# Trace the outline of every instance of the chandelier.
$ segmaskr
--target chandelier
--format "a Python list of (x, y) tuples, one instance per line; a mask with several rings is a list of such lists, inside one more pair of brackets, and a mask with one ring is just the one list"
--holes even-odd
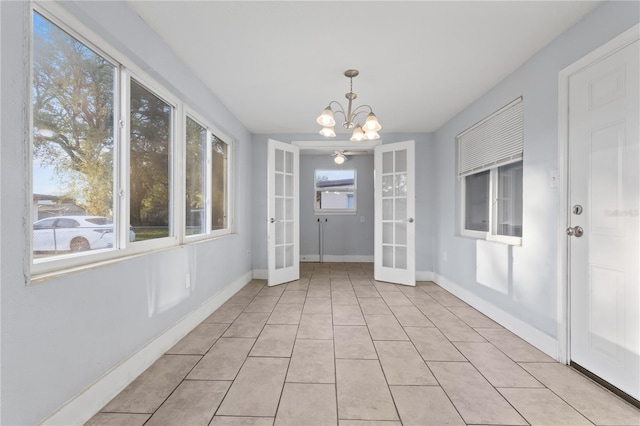
[[(381, 126), (369, 105), (361, 105), (352, 109), (352, 101), (356, 99), (357, 95), (352, 91), (352, 82), (353, 78), (359, 75), (359, 71), (354, 69), (344, 71), (344, 75), (350, 79), (350, 91), (344, 95), (348, 100), (348, 106), (346, 111), (339, 102), (332, 100), (317, 119), (319, 125), (323, 126), (319, 133), (328, 137), (335, 137), (336, 135), (334, 128), (336, 124), (334, 117), (334, 112), (330, 106), (337, 105), (336, 114), (342, 114), (345, 120), (341, 125), (346, 129), (354, 129), (350, 141), (374, 140), (381, 138), (377, 131), (381, 130)], [(357, 122), (358, 116), (368, 112), (363, 127)]]

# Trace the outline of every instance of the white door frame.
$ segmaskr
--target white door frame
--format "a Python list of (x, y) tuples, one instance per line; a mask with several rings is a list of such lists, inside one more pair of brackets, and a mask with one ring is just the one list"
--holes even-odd
[(568, 204), (569, 198), (568, 190), (569, 180), (568, 156), (569, 80), (571, 75), (586, 67), (607, 57), (634, 42), (640, 38), (640, 23), (636, 25), (559, 72), (558, 83), (558, 193), (558, 227), (557, 236), (558, 240), (557, 273), (557, 343), (558, 347), (556, 360), (567, 365), (571, 361), (570, 334), (570, 309), (569, 250), (568, 240), (565, 230), (569, 225), (569, 219), (570, 213)]

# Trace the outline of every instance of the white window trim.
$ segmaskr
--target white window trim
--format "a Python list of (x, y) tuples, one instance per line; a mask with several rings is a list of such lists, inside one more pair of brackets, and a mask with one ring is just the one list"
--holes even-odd
[(341, 170), (348, 171), (352, 170), (354, 173), (354, 208), (336, 209), (317, 209), (316, 206), (315, 199), (317, 192), (318, 188), (316, 186), (316, 175), (319, 170), (331, 170), (326, 168), (314, 169), (313, 183), (314, 181), (313, 202), (314, 216), (322, 216), (326, 215), (330, 216), (345, 215), (357, 215), (357, 169), (339, 169)]
[[(186, 235), (186, 219), (184, 210), (186, 191), (186, 160), (183, 153), (183, 158), (181, 162), (181, 168), (183, 175), (182, 182), (181, 201), (183, 221), (181, 227), (184, 236), (183, 241), (187, 243), (213, 239), (232, 234), (234, 233), (233, 214), (233, 194), (232, 190), (233, 178), (233, 152), (234, 144), (233, 140), (224, 133), (219, 130), (194, 110), (185, 105), (183, 115), (183, 124), (182, 137), (185, 141), (181, 151), (184, 153), (186, 148), (186, 117), (190, 118), (205, 128), (207, 132), (206, 161), (206, 191), (205, 214), (206, 224), (205, 233), (190, 235)], [(212, 151), (211, 147), (212, 137), (213, 135), (227, 145), (227, 164), (225, 193), (227, 200), (226, 212), (227, 222), (227, 227), (223, 229), (217, 230), (212, 230), (212, 202), (211, 195), (212, 173)]]
[[(235, 181), (234, 154), (235, 142), (185, 105), (183, 101), (172, 93), (110, 44), (57, 3), (45, 1), (34, 1), (31, 8), (31, 15), (36, 12), (88, 47), (116, 67), (114, 90), (114, 163), (114, 203), (113, 208), (117, 229), (117, 248), (111, 249), (94, 250), (82, 253), (65, 254), (35, 260), (31, 250), (31, 283), (37, 283), (60, 275), (101, 266), (126, 259), (179, 246), (181, 244), (210, 240), (233, 234), (235, 225), (234, 198)], [(145, 241), (129, 242), (129, 198), (130, 100), (130, 83), (131, 77), (173, 108), (170, 150), (170, 180), (171, 190), (169, 227), (171, 236)], [(205, 124), (208, 130), (227, 144), (227, 228), (190, 238), (185, 238), (184, 189), (184, 146), (185, 109), (199, 122)], [(30, 226), (29, 236), (31, 245), (33, 241), (33, 230)], [(33, 17), (29, 29), (31, 38), (33, 34)], [(29, 94), (29, 105), (33, 104), (31, 88)], [(30, 140), (29, 153), (31, 159), (33, 142)], [(30, 47), (30, 56), (33, 57), (33, 42)], [(33, 179), (32, 172), (28, 179)], [(31, 65), (30, 74), (34, 71)]]

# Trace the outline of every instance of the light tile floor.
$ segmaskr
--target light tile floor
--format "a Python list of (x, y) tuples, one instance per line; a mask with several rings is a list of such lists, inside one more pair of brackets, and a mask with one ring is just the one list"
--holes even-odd
[(640, 411), (572, 369), (558, 363), (432, 282), (421, 282), (414, 288), (373, 281), (373, 264), (335, 264), (302, 263), (300, 280), (270, 288), (257, 279), (248, 284), (177, 344), (95, 415), (87, 425), (387, 425), (590, 425), (640, 425)]

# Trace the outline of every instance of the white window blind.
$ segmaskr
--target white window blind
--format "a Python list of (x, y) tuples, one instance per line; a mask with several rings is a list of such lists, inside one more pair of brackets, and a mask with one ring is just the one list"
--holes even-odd
[(459, 158), (458, 176), (461, 177), (476, 173), (520, 160), (523, 156), (523, 107), (522, 96), (460, 134), (457, 138)]

